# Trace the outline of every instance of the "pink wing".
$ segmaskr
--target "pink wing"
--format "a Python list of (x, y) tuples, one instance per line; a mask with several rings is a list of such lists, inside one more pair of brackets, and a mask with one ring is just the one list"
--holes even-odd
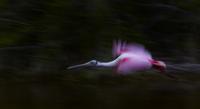
[[(113, 55), (114, 57), (122, 55), (122, 57), (120, 57), (117, 68), (117, 72), (121, 74), (126, 74), (132, 72), (130, 71), (135, 71), (149, 69), (151, 66), (150, 62), (148, 61), (152, 59), (151, 55), (142, 45), (133, 43), (126, 44), (125, 42), (117, 41), (119, 42), (114, 42), (113, 47)], [(126, 56), (125, 56), (121, 54), (126, 54)]]
[(117, 72), (120, 74), (127, 74), (131, 73), (135, 71), (145, 70), (150, 68), (151, 66), (150, 62), (148, 60), (144, 61), (142, 61), (139, 59), (134, 59), (130, 57), (128, 58), (124, 58), (119, 61), (117, 68)]
[(114, 41), (113, 46), (113, 57), (116, 57), (122, 54), (123, 53), (131, 53), (137, 55), (144, 56), (142, 57), (150, 58), (152, 57), (150, 53), (144, 48), (145, 47), (139, 44), (133, 43), (126, 44), (126, 42), (121, 42), (120, 40), (118, 41)]

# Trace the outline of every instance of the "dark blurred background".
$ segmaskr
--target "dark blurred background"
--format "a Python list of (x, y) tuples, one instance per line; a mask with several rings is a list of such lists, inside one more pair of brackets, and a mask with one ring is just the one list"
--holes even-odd
[[(158, 108), (167, 109), (171, 108), (190, 109), (200, 109), (200, 77), (198, 69), (200, 58), (200, 39), (199, 35), (200, 19), (200, 0), (109, 0), (27, 0), (0, 0), (0, 108), (5, 109), (24, 109), (31, 108), (35, 109), (72, 108), (91, 108), (95, 109), (110, 108), (116, 109), (127, 108)], [(193, 65), (193, 67), (187, 69), (187, 72), (178, 71), (177, 75), (184, 81), (171, 80), (153, 72), (142, 72), (124, 77), (113, 77), (111, 70), (104, 70), (86, 69), (70, 71), (66, 69), (67, 66), (84, 62), (93, 59), (105, 61), (112, 60), (112, 42), (119, 39), (129, 42), (135, 42), (143, 44), (152, 52), (153, 57), (164, 61), (169, 64)], [(172, 73), (177, 73), (174, 69)]]

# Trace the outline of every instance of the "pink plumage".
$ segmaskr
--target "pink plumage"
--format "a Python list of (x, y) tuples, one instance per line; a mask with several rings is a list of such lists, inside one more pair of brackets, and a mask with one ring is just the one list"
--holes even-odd
[(117, 41), (118, 42), (114, 42), (113, 47), (113, 55), (114, 57), (118, 56), (117, 60), (117, 72), (121, 74), (126, 74), (135, 71), (141, 70), (145, 70), (151, 68), (152, 64), (151, 64), (150, 60), (152, 60), (151, 54), (145, 49), (142, 45), (133, 43), (126, 44), (125, 42)]
[(145, 57), (151, 58), (151, 54), (144, 48), (145, 47), (141, 45), (136, 43), (131, 43), (127, 44), (126, 42), (121, 42), (119, 39), (118, 41), (114, 41), (113, 46), (113, 57), (116, 57), (124, 53), (130, 53), (144, 56)]

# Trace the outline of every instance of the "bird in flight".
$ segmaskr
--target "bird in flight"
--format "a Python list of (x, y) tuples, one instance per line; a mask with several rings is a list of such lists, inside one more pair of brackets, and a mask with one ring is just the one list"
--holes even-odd
[(107, 62), (101, 62), (96, 60), (92, 60), (88, 62), (81, 64), (68, 67), (68, 69), (72, 69), (86, 67), (94, 67), (99, 68), (97, 67), (107, 68), (111, 68), (115, 70), (117, 75), (118, 74), (121, 75), (125, 75), (139, 71), (149, 70), (150, 69), (154, 69), (158, 71), (158, 73), (159, 73), (166, 76), (170, 78), (175, 78), (174, 76), (166, 72), (166, 64), (162, 61), (157, 60), (153, 59), (150, 52), (144, 48), (145, 47), (140, 44), (132, 43), (126, 43), (119, 40), (120, 41), (114, 41), (113, 46), (113, 57), (115, 57), (115, 59), (111, 61)]

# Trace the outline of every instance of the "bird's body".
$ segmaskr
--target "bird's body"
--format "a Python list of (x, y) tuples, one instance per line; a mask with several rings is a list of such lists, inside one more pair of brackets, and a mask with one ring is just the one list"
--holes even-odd
[(132, 72), (136, 72), (137, 71), (150, 69), (152, 66), (151, 62), (150, 61), (151, 59), (145, 57), (139, 56), (141, 55), (137, 55), (130, 53), (124, 53), (120, 55), (117, 63), (116, 69), (118, 73), (123, 74), (127, 74)]
[(139, 71), (147, 70), (153, 68), (157, 70), (162, 74), (164, 74), (170, 77), (173, 77), (164, 72), (166, 67), (165, 63), (161, 61), (158, 61), (152, 58), (151, 54), (141, 45), (139, 44), (129, 44), (123, 43), (121, 41), (115, 42), (113, 46), (113, 56), (116, 58), (112, 61), (106, 62), (102, 62), (94, 60), (90, 61), (86, 63), (69, 67), (67, 68), (69, 69), (81, 67), (85, 66), (90, 67), (98, 67), (111, 68), (116, 70), (117, 74), (124, 75), (132, 73)]
[(142, 57), (139, 55), (137, 55), (129, 53), (123, 53), (114, 60), (109, 62), (97, 62), (97, 67), (103, 67), (112, 68), (116, 70), (118, 74), (127, 74), (142, 70), (146, 70), (151, 68), (152, 66), (151, 62), (150, 60), (152, 59)]

